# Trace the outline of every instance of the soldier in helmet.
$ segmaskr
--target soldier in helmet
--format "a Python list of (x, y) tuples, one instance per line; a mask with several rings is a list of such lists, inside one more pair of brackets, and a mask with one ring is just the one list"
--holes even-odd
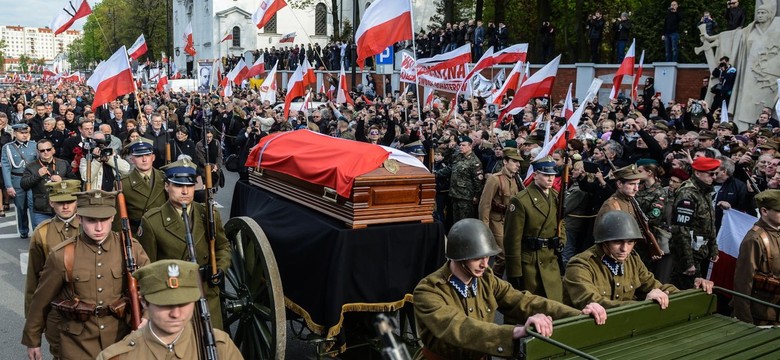
[[(446, 254), (449, 261), (438, 270), (422, 280), (414, 290), (414, 306), (417, 328), (424, 347), (416, 354), (415, 359), (483, 359), (486, 355), (506, 357), (513, 353), (513, 340), (526, 336), (528, 327), (533, 326), (541, 335), (548, 336), (552, 333), (552, 320), (582, 314), (592, 315), (598, 325), (604, 324), (607, 316), (603, 307), (595, 303), (587, 304), (582, 311), (542, 297), (513, 289), (507, 282), (495, 276), (488, 266), (488, 258), (500, 252), (487, 225), (476, 219), (465, 219), (454, 224), (449, 233)], [(506, 316), (522, 319), (521, 325), (495, 324), (495, 311), (500, 311)]]
[[(646, 267), (637, 253), (633, 249), (636, 242), (643, 239), (635, 218), (626, 212), (614, 210), (605, 213), (599, 218), (594, 231), (594, 246), (572, 258), (567, 265), (565, 276), (563, 281), (565, 290), (565, 303), (575, 307), (594, 302), (599, 303), (607, 309), (635, 301), (650, 300), (658, 302), (663, 310), (668, 306), (668, 294), (679, 291), (675, 286), (667, 284), (661, 284)], [(695, 288), (702, 288), (708, 293), (712, 292), (713, 282), (700, 278), (695, 278)]]

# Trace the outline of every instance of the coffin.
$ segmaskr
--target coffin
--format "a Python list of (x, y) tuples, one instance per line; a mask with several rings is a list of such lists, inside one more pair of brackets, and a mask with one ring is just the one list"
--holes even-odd
[(265, 137), (252, 151), (247, 162), (250, 184), (254, 185), (343, 222), (347, 228), (362, 228), (369, 225), (408, 222), (431, 222), (435, 198), (435, 177), (424, 168), (402, 158), (396, 159), (384, 147), (331, 137), (303, 130)]

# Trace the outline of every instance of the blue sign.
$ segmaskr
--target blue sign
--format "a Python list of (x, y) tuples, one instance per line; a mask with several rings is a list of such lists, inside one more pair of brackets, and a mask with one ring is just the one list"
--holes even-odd
[(391, 45), (379, 54), (375, 56), (375, 61), (377, 65), (393, 65), (394, 63), (394, 49), (392, 45)]

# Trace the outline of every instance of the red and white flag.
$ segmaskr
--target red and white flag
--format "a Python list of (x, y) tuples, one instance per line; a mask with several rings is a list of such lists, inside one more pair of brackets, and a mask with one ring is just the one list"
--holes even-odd
[(421, 65), (428, 68), (419, 69), (418, 73), (420, 75), (434, 71), (453, 67), (471, 62), (471, 47), (470, 43), (468, 43), (452, 51), (434, 56), (430, 58), (426, 58), (417, 60), (417, 66)]
[(107, 60), (98, 65), (89, 79), (86, 84), (94, 89), (95, 93), (92, 108), (96, 108), (115, 99), (120, 96), (133, 92), (136, 89), (125, 46), (123, 46)]
[(192, 56), (196, 56), (196, 51), (194, 47), (194, 43), (193, 36), (192, 26), (191, 22), (189, 22), (185, 30), (184, 38), (185, 42), (185, 46), (184, 49), (186, 53)]
[(292, 32), (284, 35), (280, 38), (279, 43), (293, 43), (295, 39), (296, 35), (296, 32)]
[(619, 93), (623, 78), (625, 75), (632, 76), (634, 75), (635, 57), (635, 40), (634, 40), (628, 50), (622, 62), (613, 79), (613, 85), (610, 94), (609, 99), (612, 100), (617, 98)]
[(422, 106), (430, 108), (430, 106), (432, 106), (434, 98), (434, 90), (433, 88), (425, 87), (424, 90), (424, 105)]
[(249, 69), (249, 70), (246, 76), (248, 78), (261, 75), (261, 74), (265, 73), (265, 62), (264, 53), (260, 55), (260, 56)]
[(143, 34), (141, 34), (134, 43), (128, 50), (128, 55), (131, 59), (135, 60), (139, 58), (147, 52), (147, 45)]
[(515, 63), (519, 61), (525, 62), (527, 57), (528, 47), (528, 43), (522, 43), (511, 46), (497, 52), (493, 53), (492, 47), (488, 49), (475, 65), (466, 77), (466, 80), (470, 79), (474, 74), (479, 72), (484, 69), (491, 67), (497, 64), (508, 63)]
[(168, 58), (165, 52), (161, 52), (161, 62), (164, 63), (168, 63)]
[(722, 102), (721, 106), (720, 123), (727, 123), (729, 122), (728, 105), (725, 99), (723, 99)]
[(159, 93), (163, 92), (167, 89), (168, 83), (168, 77), (167, 75), (163, 75), (158, 82), (156, 86), (156, 92)]
[(57, 16), (51, 22), (50, 27), (54, 32), (55, 36), (69, 29), (76, 20), (87, 16), (93, 12), (91, 8), (86, 0), (69, 0), (61, 10)]
[(724, 210), (723, 214), (721, 227), (717, 235), (718, 252), (718, 260), (715, 264), (710, 263), (711, 269), (708, 270), (707, 278), (713, 281), (716, 286), (720, 286), (729, 289), (733, 289), (736, 263), (739, 253), (740, 246), (744, 238), (758, 220), (758, 218), (736, 210)]
[(271, 105), (275, 105), (276, 101), (277, 85), (276, 78), (278, 59), (277, 62), (268, 74), (261, 85), (258, 91), (259, 96), (261, 101), (265, 102), (266, 101), (270, 102)]
[(411, 2), (407, 0), (377, 0), (366, 9), (355, 34), (357, 49), (357, 63), (362, 70), (366, 58), (381, 53), (389, 46), (401, 41), (412, 39)]
[(548, 97), (552, 89), (556, 77), (561, 55), (559, 55), (549, 63), (535, 73), (524, 82), (517, 91), (513, 99), (503, 110), (499, 118), (504, 120), (504, 115), (508, 112), (512, 110), (524, 107), (531, 99), (538, 97)]
[(287, 3), (283, 0), (261, 0), (258, 9), (254, 13), (252, 17), (253, 23), (255, 23), (258, 28), (263, 28), (268, 21), (270, 21), (274, 14), (287, 5)]
[(487, 101), (494, 104), (501, 104), (504, 96), (508, 93), (509, 90), (516, 92), (520, 85), (523, 78), (523, 62), (518, 61), (515, 65), (506, 79), (499, 90), (495, 91)]
[(230, 81), (226, 81), (221, 93), (222, 96), (225, 97), (231, 97), (233, 94), (233, 83)]
[(240, 85), (242, 81), (246, 78), (248, 73), (249, 73), (249, 69), (243, 59), (242, 57), (232, 70), (227, 74), (227, 78), (232, 82), (236, 84)]
[(643, 70), (643, 64), (645, 53), (645, 51), (643, 50), (640, 57), (640, 61), (633, 79), (631, 97), (635, 102), (638, 96), (638, 84), (641, 78)]
[(75, 83), (83, 82), (83, 78), (80, 72), (78, 70), (77, 72), (70, 74), (66, 74), (62, 76), (62, 80), (66, 82), (70, 82)]
[(303, 67), (304, 81), (304, 86), (307, 87), (311, 84), (316, 84), (317, 79), (312, 66), (308, 59), (304, 56), (304, 60), (301, 66)]
[(330, 85), (330, 86), (326, 94), (326, 96), (330, 102), (334, 100), (334, 94), (336, 90), (336, 89), (334, 85)]
[(233, 38), (233, 36), (231, 32), (226, 32), (222, 39), (221, 39), (220, 43), (222, 43), (226, 41), (234, 39)]
[(354, 106), (354, 102), (351, 98), (348, 91), (346, 77), (343, 65), (343, 62), (340, 70), (339, 79), (337, 92), (336, 99), (336, 103), (342, 104), (344, 103), (348, 103)]
[[(574, 112), (573, 100), (572, 95), (572, 88), (573, 84), (570, 83), (564, 103), (560, 116), (565, 118), (568, 120), (570, 119)], [(571, 129), (573, 134), (574, 129)]]
[(306, 115), (308, 115), (308, 112), (311, 105), (311, 91), (307, 92), (300, 110), (302, 112)]
[(284, 119), (289, 119), (290, 105), (293, 99), (300, 97), (305, 95), (305, 88), (303, 84), (303, 78), (302, 67), (298, 66), (297, 68), (290, 78), (287, 85), (287, 93), (285, 97), (284, 114)]

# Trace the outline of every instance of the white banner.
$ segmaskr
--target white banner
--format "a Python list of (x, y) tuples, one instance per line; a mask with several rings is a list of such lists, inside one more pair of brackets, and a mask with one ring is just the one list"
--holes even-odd
[[(465, 64), (445, 69), (432, 71), (419, 76), (419, 85), (426, 87), (433, 88), (439, 91), (452, 93), (456, 93), (463, 82), (467, 73), (466, 65)], [(415, 67), (416, 63), (413, 57), (404, 52), (401, 64), (400, 81), (408, 83), (415, 83)], [(428, 67), (421, 65), (417, 69), (428, 69)]]

